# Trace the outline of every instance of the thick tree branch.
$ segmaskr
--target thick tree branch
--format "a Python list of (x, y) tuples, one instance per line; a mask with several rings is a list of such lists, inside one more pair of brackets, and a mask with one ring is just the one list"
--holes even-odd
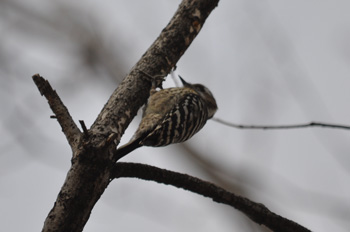
[(56, 92), (51, 86), (47, 80), (46, 80), (38, 74), (36, 74), (32, 77), (40, 92), (48, 101), (49, 105), (62, 128), (62, 130), (66, 137), (73, 151), (77, 148), (81, 137), (81, 133), (77, 126), (73, 120), (67, 109)]
[(216, 7), (218, 0), (183, 0), (174, 16), (155, 41), (132, 69), (129, 74), (111, 96), (107, 103), (90, 129), (94, 135), (96, 140), (101, 142), (112, 133), (117, 133), (117, 144), (119, 143), (121, 136), (129, 124), (136, 114), (139, 108), (147, 101), (151, 84), (150, 78), (146, 73), (152, 76), (165, 76), (169, 73), (200, 31), (206, 19), (212, 10)]
[(265, 130), (280, 129), (296, 129), (300, 128), (317, 127), (329, 128), (338, 129), (343, 129), (350, 130), (350, 126), (344, 125), (327, 123), (315, 122), (297, 124), (285, 125), (246, 125), (231, 123), (221, 119), (215, 118), (212, 119), (212, 120), (220, 123), (227, 126), (233, 127), (239, 129), (261, 129)]
[(151, 166), (142, 164), (118, 162), (115, 166), (114, 172), (112, 174), (111, 178), (131, 177), (154, 181), (156, 182), (174, 186), (180, 188), (196, 193), (206, 197), (212, 198), (213, 201), (231, 206), (242, 212), (258, 224), (264, 225), (274, 231), (295, 232), (308, 232), (309, 230), (290, 220), (282, 217), (270, 211), (267, 207), (262, 204), (257, 203), (243, 197), (235, 195), (236, 194), (227, 191), (213, 184), (188, 175), (166, 170)]
[[(43, 231), (82, 231), (90, 215), (92, 209), (107, 187), (116, 161), (114, 140), (118, 144), (123, 133), (139, 109), (147, 100), (152, 81), (144, 72), (153, 76), (166, 75), (173, 68), (197, 35), (212, 10), (216, 7), (218, 0), (183, 0), (174, 16), (155, 41), (133, 68), (129, 74), (113, 93), (90, 129), (84, 132), (85, 136), (78, 130), (74, 129), (73, 138), (80, 137), (77, 146), (69, 136), (69, 140), (74, 153), (71, 166), (54, 206), (45, 221)], [(58, 120), (64, 131), (70, 126)]]

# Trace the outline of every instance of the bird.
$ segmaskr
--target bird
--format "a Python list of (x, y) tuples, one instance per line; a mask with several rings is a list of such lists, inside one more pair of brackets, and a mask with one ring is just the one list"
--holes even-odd
[(154, 83), (152, 81), (152, 86), (150, 92), (150, 96), (144, 108), (142, 118), (137, 130), (129, 142), (117, 149), (116, 154), (118, 160), (141, 146), (146, 146), (157, 147), (166, 146), (170, 144), (179, 143), (186, 141), (199, 131), (206, 124), (207, 120), (212, 118), (218, 109), (216, 101), (210, 90), (202, 84), (193, 84), (186, 82), (180, 75), (179, 77), (184, 87), (175, 87), (164, 89), (157, 91)]

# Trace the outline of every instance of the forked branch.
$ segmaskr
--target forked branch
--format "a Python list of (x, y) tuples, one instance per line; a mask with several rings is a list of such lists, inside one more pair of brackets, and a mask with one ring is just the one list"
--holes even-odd
[(168, 24), (162, 31), (159, 36), (135, 65), (124, 80), (113, 93), (89, 130), (84, 129), (84, 137), (71, 118), (67, 110), (46, 81), (37, 74), (33, 78), (41, 93), (48, 98), (50, 106), (55, 114), (72, 148), (74, 154), (70, 170), (53, 207), (45, 221), (43, 231), (82, 231), (94, 206), (99, 199), (110, 182), (111, 173), (114, 169), (116, 158), (115, 153), (116, 149), (115, 144), (119, 143), (121, 136), (139, 109), (147, 100), (151, 86), (151, 80), (144, 75), (142, 71), (153, 76), (166, 75), (176, 64), (198, 34), (210, 13), (218, 5), (218, 0), (183, 0), (175, 14)]

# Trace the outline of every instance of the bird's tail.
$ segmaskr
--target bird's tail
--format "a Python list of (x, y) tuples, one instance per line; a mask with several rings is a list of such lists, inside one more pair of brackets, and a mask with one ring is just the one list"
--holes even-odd
[(133, 140), (122, 146), (117, 149), (116, 154), (116, 161), (117, 161), (131, 152), (136, 149), (142, 146), (141, 142), (142, 138), (137, 138), (139, 139)]

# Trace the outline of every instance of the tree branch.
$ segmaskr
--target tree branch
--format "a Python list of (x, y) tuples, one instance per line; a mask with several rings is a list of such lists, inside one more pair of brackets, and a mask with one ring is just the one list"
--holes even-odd
[(42, 77), (38, 73), (32, 76), (34, 82), (38, 88), (42, 96), (44, 96), (48, 101), (48, 103), (58, 121), (61, 126), (62, 130), (66, 137), (70, 146), (71, 146), (73, 151), (77, 148), (81, 137), (81, 133), (79, 129), (73, 120), (66, 107), (63, 103), (58, 95), (55, 90), (53, 90), (49, 82)]
[(343, 129), (350, 130), (350, 126), (342, 125), (338, 124), (334, 124), (317, 122), (304, 123), (300, 124), (284, 125), (246, 125), (231, 123), (221, 119), (215, 118), (212, 119), (212, 120), (222, 124), (225, 125), (236, 128), (241, 129), (261, 129), (265, 130), (280, 129), (295, 129), (299, 128), (316, 127), (330, 128), (337, 129)]
[[(69, 141), (74, 153), (71, 166), (54, 206), (45, 221), (43, 231), (82, 231), (94, 206), (110, 182), (110, 177), (116, 161), (116, 149), (114, 141), (118, 144), (123, 133), (139, 109), (147, 101), (152, 80), (142, 73), (148, 73), (154, 77), (167, 74), (173, 68), (197, 35), (212, 10), (216, 7), (218, 0), (183, 0), (174, 16), (155, 41), (132, 69), (126, 78), (114, 92), (89, 130), (85, 132), (85, 136), (79, 131), (79, 139), (77, 145), (72, 141), (76, 141), (69, 136)], [(57, 118), (61, 118), (54, 108), (56, 104), (63, 105), (59, 102), (53, 103), (48, 102), (57, 116)], [(59, 122), (65, 132), (70, 125), (59, 119)], [(35, 75), (35, 81), (41, 79)], [(67, 116), (69, 111), (65, 110)], [(78, 133), (76, 128), (74, 132)]]
[(311, 231), (290, 220), (280, 216), (272, 212), (262, 204), (251, 201), (248, 199), (227, 191), (213, 184), (191, 176), (143, 164), (118, 162), (115, 166), (114, 172), (112, 174), (111, 178), (131, 177), (154, 181), (160, 183), (170, 185), (190, 191), (212, 199), (213, 201), (231, 206), (242, 212), (255, 222), (261, 225), (264, 225), (274, 231), (295, 232), (304, 232)]
[(210, 13), (218, 4), (218, 0), (183, 0), (175, 14), (171, 20), (158, 37), (133, 68), (124, 80), (114, 92), (90, 129), (94, 135), (96, 140), (101, 142), (112, 133), (117, 133), (117, 137), (116, 142), (119, 143), (121, 136), (142, 105), (148, 100), (151, 83), (150, 76), (157, 77), (162, 76), (166, 76), (171, 70), (190, 45), (201, 29), (206, 19)]

